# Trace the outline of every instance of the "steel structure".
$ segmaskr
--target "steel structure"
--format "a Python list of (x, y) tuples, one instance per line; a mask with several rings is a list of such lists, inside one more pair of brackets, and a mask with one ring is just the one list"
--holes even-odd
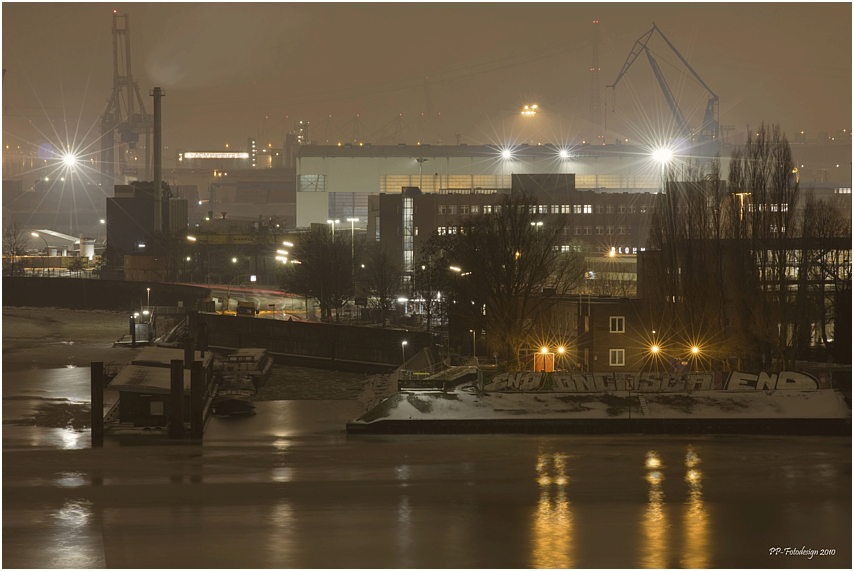
[[(113, 91), (101, 120), (101, 154), (100, 163), (102, 187), (109, 187), (119, 182), (124, 182), (122, 177), (133, 176), (140, 180), (151, 180), (151, 144), (152, 122), (147, 112), (137, 84), (132, 75), (128, 14), (120, 15), (113, 9), (112, 37), (113, 43)], [(140, 174), (138, 166), (131, 167), (127, 164), (126, 151), (135, 149), (141, 135), (145, 134), (145, 171)]]
[(606, 114), (602, 112), (599, 73), (601, 70), (599, 66), (599, 20), (593, 21), (592, 64), (590, 69), (591, 73), (590, 110), (591, 121), (595, 129), (595, 142), (601, 145), (605, 145)]
[(675, 119), (681, 135), (686, 138), (694, 140), (694, 134), (689, 127), (657, 62), (653, 57), (648, 47), (649, 42), (655, 32), (657, 32), (700, 84), (712, 95), (708, 101), (698, 139), (700, 143), (718, 143), (720, 130), (719, 111), (719, 98), (708, 86), (669, 40), (653, 22), (653, 27), (636, 41), (627, 59), (613, 84), (606, 87), (615, 88), (625, 74), (641, 53), (645, 53)]

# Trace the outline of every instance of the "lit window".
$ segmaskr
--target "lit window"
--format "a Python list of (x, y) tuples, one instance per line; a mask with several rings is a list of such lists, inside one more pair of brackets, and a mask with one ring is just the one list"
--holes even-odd
[(560, 212), (563, 214), (569, 214), (570, 212), (570, 205), (561, 205), (560, 208)]
[(483, 210), (484, 214), (488, 214), (492, 213), (492, 205), (484, 205)]
[(591, 214), (592, 212), (592, 205), (591, 205), (587, 204), (589, 205), (584, 205), (584, 213), (587, 214)]
[(582, 212), (582, 205), (572, 205), (572, 213), (575, 214), (581, 214)]
[(625, 349), (610, 349), (609, 352), (609, 362), (610, 366), (625, 366)]
[(610, 316), (610, 327), (609, 331), (612, 333), (625, 333), (625, 320), (624, 316)]
[(539, 205), (538, 209), (538, 213), (542, 214), (546, 214), (548, 211), (548, 206), (546, 205)]
[(550, 210), (551, 214), (555, 214), (559, 213), (559, 205), (551, 205)]
[(643, 204), (640, 207), (640, 213), (646, 213), (647, 211), (647, 205)]
[(480, 209), (479, 205), (472, 205), (471, 208), (471, 213), (474, 214), (478, 214)]

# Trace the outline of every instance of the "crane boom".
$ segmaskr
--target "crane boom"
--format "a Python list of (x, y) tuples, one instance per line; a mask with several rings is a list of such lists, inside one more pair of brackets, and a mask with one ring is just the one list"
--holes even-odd
[(648, 43), (656, 31), (687, 68), (693, 76), (711, 95), (705, 111), (703, 123), (700, 130), (700, 140), (715, 142), (719, 141), (719, 98), (709, 87), (670, 41), (653, 22), (653, 27), (639, 38), (635, 43), (621, 70), (613, 84), (606, 86), (614, 89), (624, 75), (642, 52), (646, 53), (651, 66), (678, 126), (683, 135), (689, 137), (691, 132), (683, 115), (657, 63), (648, 48)]
[(652, 56), (647, 47), (644, 48), (645, 51), (656, 78), (670, 107), (681, 133), (684, 138), (690, 138), (690, 130), (684, 117), (667, 83), (665, 78), (656, 61)]

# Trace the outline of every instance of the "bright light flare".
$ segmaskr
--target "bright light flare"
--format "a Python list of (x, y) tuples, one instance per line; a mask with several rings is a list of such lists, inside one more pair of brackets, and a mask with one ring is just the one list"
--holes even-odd
[(544, 354), (546, 354), (548, 351), (547, 347), (542, 347), (541, 352)]
[(510, 149), (505, 149), (501, 151), (501, 156), (504, 160), (508, 160), (512, 158), (512, 153)]
[(671, 150), (664, 148), (660, 148), (653, 151), (652, 156), (655, 161), (663, 164), (668, 163), (672, 160), (673, 154)]
[(651, 351), (653, 354), (657, 354), (659, 351), (659, 347), (658, 345), (654, 345), (651, 347)]
[(695, 346), (694, 345), (691, 349), (691, 352), (696, 355), (697, 354), (699, 353), (699, 347)]
[(559, 153), (560, 158), (565, 159), (569, 158), (569, 151), (562, 149)]
[(64, 155), (62, 159), (63, 163), (67, 165), (68, 166), (72, 166), (76, 164), (77, 162), (77, 157), (74, 155), (70, 153)]
[(661, 462), (659, 458), (657, 452), (651, 451), (647, 453), (645, 461), (645, 467), (648, 469), (656, 469), (661, 467)]

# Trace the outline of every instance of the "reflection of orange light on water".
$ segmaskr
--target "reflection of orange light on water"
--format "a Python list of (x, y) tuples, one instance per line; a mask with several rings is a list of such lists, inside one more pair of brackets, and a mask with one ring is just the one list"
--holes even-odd
[[(649, 502), (642, 525), (645, 537), (644, 552), (641, 561), (641, 567), (658, 569), (667, 567), (667, 540), (666, 531), (667, 527), (666, 516), (663, 508), (664, 502), (664, 495), (660, 485), (664, 478), (662, 473), (656, 470), (647, 473), (645, 478), (650, 485), (649, 494)], [(653, 464), (660, 465), (658, 457), (651, 452), (647, 456), (647, 465), (651, 464), (649, 460), (654, 460)]]
[(700, 462), (699, 456), (689, 447), (685, 465), (689, 468), (686, 473), (685, 481), (689, 486), (689, 497), (687, 503), (687, 510), (684, 516), (685, 551), (682, 561), (682, 565), (687, 568), (706, 568), (708, 564), (708, 517), (705, 511), (703, 502), (701, 480), (703, 475), (701, 471), (693, 467)]
[[(566, 485), (569, 480), (565, 473), (566, 456), (558, 454), (551, 458), (540, 454), (536, 467), (538, 474), (537, 482), (540, 486), (540, 497), (534, 519), (533, 532), (533, 541), (532, 566), (536, 568), (569, 568), (574, 566), (571, 555), (572, 527), (572, 515), (566, 493)], [(549, 463), (553, 467), (553, 475), (548, 475)], [(557, 489), (551, 488), (554, 483)]]
[(649, 451), (646, 456), (645, 467), (648, 469), (655, 469), (661, 467), (661, 462), (659, 458), (657, 453), (653, 451)]

